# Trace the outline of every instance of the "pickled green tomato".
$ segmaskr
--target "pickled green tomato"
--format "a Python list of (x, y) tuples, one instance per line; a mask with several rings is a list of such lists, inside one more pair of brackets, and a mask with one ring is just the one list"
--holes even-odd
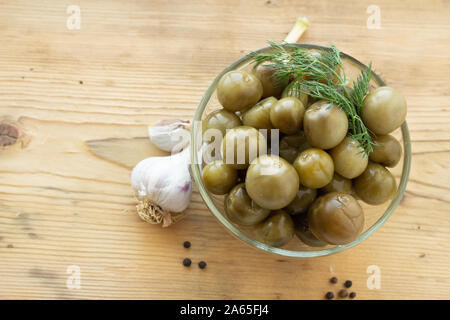
[(326, 186), (332, 179), (334, 171), (334, 166), (332, 158), (323, 150), (315, 148), (310, 148), (299, 154), (293, 164), (299, 176), (301, 184), (309, 188), (317, 189)]
[(297, 134), (285, 136), (281, 139), (279, 146), (279, 152), (280, 156), (289, 162), (293, 163), (299, 154), (303, 151), (312, 147), (307, 141), (306, 137), (303, 131), (299, 131)]
[(211, 143), (211, 135), (215, 136), (216, 133), (212, 132), (209, 135), (207, 131), (210, 129), (215, 129), (219, 130), (221, 134), (222, 139), (225, 135), (227, 129), (231, 129), (242, 125), (242, 123), (238, 116), (233, 113), (228, 111), (224, 109), (219, 109), (221, 110), (216, 110), (212, 112), (203, 120), (202, 125), (202, 130), (205, 137), (210, 136), (206, 140)]
[(253, 161), (248, 168), (246, 176), (246, 188), (249, 195), (257, 204), (264, 208), (274, 210), (283, 208), (293, 201), (299, 188), (299, 179), (294, 167), (285, 160), (275, 155), (263, 155)]
[(346, 77), (343, 84), (346, 88), (349, 93), (351, 94), (352, 91), (355, 83), (354, 80), (349, 77)]
[(273, 97), (269, 97), (262, 100), (255, 105), (244, 112), (242, 116), (242, 120), (244, 125), (253, 127), (257, 129), (271, 129), (273, 128), (272, 124), (270, 120), (270, 108), (279, 101)]
[(224, 163), (220, 160), (216, 160), (206, 165), (203, 169), (202, 174), (202, 178), (204, 183), (207, 190), (215, 194), (222, 195), (228, 193), (233, 187), (237, 182), (238, 176), (237, 171), (230, 166)]
[(305, 111), (303, 104), (300, 100), (294, 97), (288, 97), (280, 99), (276, 104), (271, 106), (270, 113), (270, 120), (273, 126), (278, 129), (283, 133), (288, 134), (293, 134), (297, 132), (301, 129), (303, 120), (303, 116)]
[(364, 154), (364, 149), (360, 147), (359, 142), (347, 136), (344, 140), (331, 150), (330, 154), (333, 159), (334, 165), (334, 170), (342, 176), (348, 179), (352, 179), (357, 177), (364, 171), (367, 166), (368, 162), (368, 157)]
[(373, 147), (373, 151), (370, 153), (369, 158), (370, 160), (381, 164), (387, 167), (395, 167), (401, 159), (402, 153), (402, 148), (400, 142), (391, 135), (380, 135), (372, 138), (375, 144)]
[(262, 221), (270, 214), (270, 210), (262, 208), (258, 205), (249, 197), (247, 192), (245, 188), (245, 184), (242, 183), (235, 186), (225, 198), (225, 212), (229, 219), (233, 222), (240, 225), (247, 226), (256, 224)]
[(263, 87), (260, 80), (256, 76), (245, 71), (239, 70), (241, 71), (231, 71), (225, 74), (219, 81), (217, 88), (217, 97), (222, 106), (226, 109), (233, 112), (242, 110), (253, 105), (259, 101), (263, 93)]
[(294, 225), (292, 219), (289, 214), (282, 210), (277, 210), (264, 221), (254, 227), (254, 231), (257, 239), (262, 242), (266, 244), (271, 246), (278, 247), (282, 246), (291, 240), (294, 234)]
[(318, 190), (309, 188), (302, 186), (300, 186), (293, 201), (287, 206), (283, 209), (287, 212), (292, 215), (297, 215), (306, 212), (311, 204), (315, 199), (317, 195), (317, 191)]
[(353, 93), (354, 79), (353, 81), (350, 77), (346, 77), (343, 83), (341, 88), (338, 89), (339, 92), (344, 95), (347, 95), (347, 93), (350, 95), (354, 94)]
[(369, 162), (369, 163), (365, 171), (358, 177), (354, 181), (354, 185), (355, 191), (358, 197), (365, 202), (372, 205), (378, 205), (383, 203), (392, 198), (395, 194), (397, 188), (395, 179), (388, 169), (377, 163)]
[(308, 100), (309, 98), (307, 94), (299, 90), (294, 86), (294, 83), (290, 83), (283, 91), (281, 97), (282, 98), (290, 97), (294, 97), (300, 100), (305, 108), (308, 104)]
[(335, 172), (332, 179), (329, 184), (328, 184), (324, 187), (320, 189), (320, 193), (325, 194), (331, 192), (337, 192), (351, 194), (353, 195), (354, 191), (353, 190), (352, 184), (352, 180), (343, 177)]
[(309, 246), (314, 247), (323, 247), (327, 245), (326, 243), (318, 239), (311, 231), (309, 226), (308, 215), (307, 213), (303, 213), (293, 217), (294, 224), (295, 234), (302, 242)]
[(239, 169), (244, 169), (248, 167), (249, 163), (259, 155), (267, 153), (267, 143), (265, 137), (255, 128), (247, 126), (241, 126), (228, 130), (222, 142), (222, 146), (221, 146), (223, 162), (230, 165), (232, 168)]
[(263, 88), (263, 97), (271, 97), (269, 96), (279, 97), (285, 86), (277, 86), (276, 80), (274, 77), (275, 70), (274, 66), (269, 63), (271, 62), (266, 62), (258, 65), (253, 68), (253, 72), (257, 78), (261, 81)]
[(329, 244), (338, 245), (346, 244), (356, 239), (361, 232), (364, 226), (364, 216), (363, 211), (360, 205), (351, 195), (343, 193), (333, 192), (317, 198), (310, 208), (308, 214), (309, 227), (312, 233), (319, 239)]
[(368, 94), (364, 99), (361, 111), (361, 117), (365, 125), (374, 133), (378, 135), (386, 135), (398, 128), (405, 120), (407, 112), (407, 106), (405, 97), (398, 91), (390, 87), (384, 86), (376, 89)]
[(311, 146), (322, 149), (330, 149), (336, 146), (344, 139), (347, 134), (348, 128), (348, 121), (347, 116), (343, 110), (337, 105), (321, 100), (311, 105), (305, 112), (303, 124), (305, 134)]

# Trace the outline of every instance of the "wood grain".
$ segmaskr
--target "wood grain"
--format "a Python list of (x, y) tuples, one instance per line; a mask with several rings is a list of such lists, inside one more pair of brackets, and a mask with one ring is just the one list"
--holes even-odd
[[(175, 298), (237, 299), (243, 298), (294, 299), (320, 299), (329, 288), (328, 279), (335, 274), (340, 280), (352, 279), (359, 298), (425, 298), (450, 299), (450, 220), (449, 216), (450, 194), (450, 63), (450, 1), (376, 1), (381, 10), (381, 29), (373, 30), (366, 27), (368, 1), (283, 1), (279, 0), (221, 1), (142, 1), (80, 0), (75, 3), (81, 7), (81, 30), (66, 29), (67, 7), (72, 1), (32, 1), (0, 0), (0, 117), (17, 123), (23, 134), (21, 142), (0, 150), (0, 298), (124, 299)], [(146, 137), (147, 125), (163, 118), (191, 118), (205, 90), (220, 71), (243, 54), (266, 45), (265, 40), (282, 40), (298, 16), (307, 16), (312, 25), (301, 41), (319, 44), (335, 43), (339, 48), (366, 63), (372, 61), (378, 73), (391, 85), (402, 91), (408, 100), (408, 117), (413, 149), (411, 176), (404, 199), (390, 220), (374, 235), (357, 247), (336, 255), (316, 259), (292, 260), (266, 254), (246, 246), (227, 232), (207, 210), (198, 193), (194, 194), (188, 217), (180, 223), (166, 230), (145, 223), (136, 216), (127, 165), (106, 161), (89, 151), (87, 142)], [(381, 290), (369, 290), (366, 285), (369, 265), (378, 265), (382, 271)], [(82, 288), (70, 290), (66, 287), (67, 268), (72, 265), (80, 266)], [(188, 255), (195, 263), (202, 259), (208, 262), (206, 270), (182, 268), (181, 261)], [(186, 239), (193, 243), (188, 251), (181, 246)]]

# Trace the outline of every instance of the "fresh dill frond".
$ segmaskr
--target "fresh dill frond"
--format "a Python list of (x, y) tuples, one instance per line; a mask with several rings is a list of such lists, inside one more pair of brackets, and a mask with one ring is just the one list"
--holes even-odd
[(372, 63), (369, 63), (369, 66), (363, 70), (362, 70), (360, 75), (358, 75), (356, 82), (354, 82), (353, 86), (353, 90), (351, 94), (351, 98), (353, 102), (357, 107), (358, 109), (358, 113), (360, 113), (363, 102), (363, 100), (368, 91), (372, 75)]
[(318, 53), (292, 44), (280, 44), (269, 42), (272, 49), (267, 53), (258, 53), (254, 52), (249, 54), (256, 64), (267, 62), (274, 67), (275, 71), (273, 75), (277, 86), (284, 86), (289, 83), (293, 90), (305, 93), (312, 97), (329, 101), (341, 107), (348, 116), (350, 136), (359, 142), (366, 156), (372, 151), (373, 142), (369, 131), (362, 121), (360, 114), (364, 98), (367, 93), (372, 73), (372, 65), (362, 71), (350, 89), (346, 85), (346, 76), (339, 49), (334, 45)]

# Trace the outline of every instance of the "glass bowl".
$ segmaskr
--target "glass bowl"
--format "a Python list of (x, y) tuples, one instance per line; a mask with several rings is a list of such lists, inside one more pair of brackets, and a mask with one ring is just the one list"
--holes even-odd
[[(212, 83), (203, 96), (195, 113), (191, 135), (192, 142), (191, 151), (191, 168), (195, 182), (204, 201), (215, 217), (236, 237), (251, 246), (266, 252), (288, 257), (305, 258), (325, 256), (346, 250), (360, 243), (371, 235), (382, 226), (391, 215), (401, 200), (406, 187), (410, 169), (411, 155), (410, 137), (406, 120), (401, 127), (392, 133), (403, 145), (403, 158), (395, 168), (388, 168), (396, 178), (398, 189), (392, 201), (379, 206), (372, 206), (359, 201), (365, 213), (365, 225), (362, 233), (353, 242), (343, 245), (330, 245), (319, 248), (306, 246), (295, 236), (290, 242), (281, 248), (269, 246), (255, 239), (250, 229), (236, 225), (230, 221), (224, 213), (223, 203), (225, 197), (215, 195), (207, 191), (201, 178), (202, 162), (200, 158), (203, 154), (198, 151), (202, 149), (201, 125), (196, 125), (211, 112), (221, 107), (216, 95), (216, 88), (219, 80), (226, 73), (232, 70), (251, 70), (254, 61), (247, 56), (243, 56), (223, 70)], [(342, 59), (347, 77), (354, 79), (366, 66), (354, 58), (342, 52)], [(385, 85), (384, 81), (374, 72), (370, 86), (374, 88)], [(295, 44), (299, 46), (311, 50), (327, 50), (326, 47), (309, 44)], [(266, 47), (256, 52), (269, 52), (272, 48)]]

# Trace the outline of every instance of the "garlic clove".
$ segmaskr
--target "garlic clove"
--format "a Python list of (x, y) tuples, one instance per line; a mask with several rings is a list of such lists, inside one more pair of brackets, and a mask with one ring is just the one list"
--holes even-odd
[(154, 144), (160, 149), (168, 152), (175, 153), (179, 152), (189, 145), (190, 141), (190, 134), (189, 130), (190, 126), (190, 121), (186, 120), (174, 119), (176, 120), (163, 120), (159, 121), (156, 125), (148, 128), (149, 137), (153, 144)]

